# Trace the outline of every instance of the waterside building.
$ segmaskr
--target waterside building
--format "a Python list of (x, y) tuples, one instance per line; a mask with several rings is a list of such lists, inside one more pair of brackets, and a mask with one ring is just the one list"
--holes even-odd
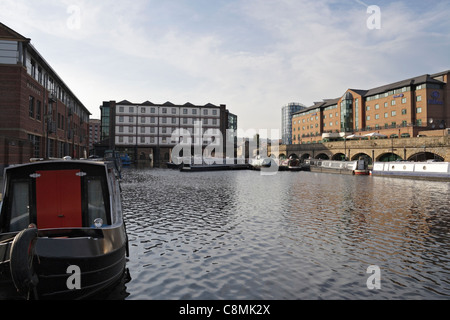
[[(168, 102), (161, 104), (156, 104), (149, 101), (138, 104), (125, 100), (120, 102), (112, 101), (105, 101), (101, 107), (101, 142), (94, 147), (98, 155), (109, 149), (128, 154), (134, 160), (144, 160), (153, 162), (153, 166), (160, 166), (170, 160), (173, 147), (180, 143), (180, 139), (172, 139), (172, 135), (176, 130), (188, 132), (194, 140), (196, 134), (203, 138), (205, 131), (214, 136), (219, 135), (224, 143), (236, 137), (227, 136), (227, 130), (235, 131), (237, 127), (237, 116), (228, 111), (225, 105), (218, 105), (208, 104), (201, 106), (189, 103), (178, 105)], [(213, 138), (207, 139), (200, 141), (192, 141), (192, 144), (199, 143), (203, 148), (212, 142)], [(202, 130), (200, 133), (195, 130)]]
[(449, 83), (450, 69), (439, 73), (423, 75), (367, 90), (349, 89), (339, 98), (324, 100), (293, 114), (292, 121), (292, 144), (298, 144), (319, 143), (343, 138), (350, 135), (363, 136), (370, 133), (375, 133), (391, 138), (398, 138), (417, 137), (420, 132), (447, 128), (450, 124), (450, 87)]
[(30, 158), (45, 158), (69, 156), (76, 158), (86, 157), (88, 153), (88, 125), (90, 113), (83, 104), (38, 51), (34, 47), (29, 39), (0, 23), (0, 170), (9, 165), (28, 162)]

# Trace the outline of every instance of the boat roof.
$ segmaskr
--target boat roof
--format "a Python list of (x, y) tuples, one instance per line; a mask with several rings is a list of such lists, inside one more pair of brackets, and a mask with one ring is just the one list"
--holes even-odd
[(49, 159), (45, 160), (41, 159), (33, 159), (28, 163), (11, 165), (5, 169), (5, 173), (12, 170), (16, 171), (21, 169), (37, 167), (48, 167), (52, 169), (55, 167), (69, 167), (74, 168), (82, 166), (101, 166), (109, 168), (113, 168), (113, 164), (111, 161), (97, 160), (83, 160), (61, 159)]

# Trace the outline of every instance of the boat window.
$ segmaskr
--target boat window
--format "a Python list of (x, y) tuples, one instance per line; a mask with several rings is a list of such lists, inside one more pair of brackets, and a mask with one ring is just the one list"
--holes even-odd
[(29, 223), (29, 185), (28, 181), (14, 181), (12, 184), (12, 189), (11, 210), (10, 231), (20, 231), (28, 227)]
[(104, 200), (104, 196), (102, 186), (102, 179), (94, 177), (89, 177), (87, 183), (88, 189), (87, 187), (88, 199), (88, 219), (90, 227), (95, 227), (94, 221), (100, 221), (97, 219), (102, 219), (103, 223), (102, 226), (108, 223), (105, 206)]

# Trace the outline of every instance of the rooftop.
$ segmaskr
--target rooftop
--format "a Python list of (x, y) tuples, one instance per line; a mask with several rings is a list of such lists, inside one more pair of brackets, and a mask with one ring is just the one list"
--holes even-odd
[[(446, 83), (436, 79), (441, 76), (450, 73), (450, 70), (446, 70), (432, 75), (427, 74), (396, 82), (367, 90), (359, 89), (347, 89), (358, 94), (363, 97), (367, 97), (390, 91), (408, 86), (424, 84), (425, 83), (439, 84), (442, 85)], [(305, 109), (296, 112), (293, 114), (301, 114), (318, 108), (322, 108), (333, 105), (337, 104), (341, 99), (341, 98), (329, 99), (325, 99), (320, 102), (316, 102), (311, 106)], [(346, 94), (349, 92), (347, 90)]]
[(92, 115), (89, 111), (73, 92), (71, 90), (69, 87), (62, 79), (45, 59), (37, 50), (31, 43), (31, 39), (25, 37), (21, 35), (7, 26), (0, 22), (0, 41), (14, 41), (24, 43), (28, 51), (32, 56), (42, 67), (46, 69), (46, 72), (50, 74), (60, 85), (65, 91), (71, 95), (74, 99), (83, 109), (87, 114)]

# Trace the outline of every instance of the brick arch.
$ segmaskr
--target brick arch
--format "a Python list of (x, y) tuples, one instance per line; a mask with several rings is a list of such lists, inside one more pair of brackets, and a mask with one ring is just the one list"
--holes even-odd
[(445, 160), (446, 156), (446, 155), (439, 152), (440, 151), (436, 152), (432, 149), (430, 149), (430, 153), (432, 153), (438, 156), (444, 160)]
[(394, 152), (395, 153), (389, 152), (384, 152), (382, 153), (381, 153), (376, 157), (374, 161), (380, 161), (380, 159), (384, 158), (382, 157), (387, 157), (389, 155), (393, 155), (397, 157), (398, 158), (402, 159), (402, 157), (396, 153)]
[[(407, 160), (411, 161), (415, 161), (415, 159), (425, 160), (436, 159), (443, 161), (445, 161), (445, 156), (439, 155), (439, 153), (432, 152), (432, 150), (429, 151), (431, 152), (425, 151), (412, 153), (411, 155), (407, 156)], [(425, 159), (422, 159), (424, 155), (425, 155)]]
[(333, 154), (331, 158), (329, 159), (334, 160), (341, 160), (343, 156), (344, 158), (345, 156), (346, 155), (342, 152), (338, 152), (334, 154)]
[(358, 152), (360, 153), (356, 153), (350, 157), (352, 161), (359, 160), (361, 158), (365, 160), (370, 164), (373, 163), (373, 160), (371, 156), (366, 153), (362, 152)]
[(305, 160), (311, 157), (312, 157), (312, 153), (304, 152), (306, 153), (301, 154), (299, 158), (302, 160)]
[(330, 157), (326, 152), (322, 152), (322, 153), (316, 155), (315, 158), (318, 159), (329, 160), (330, 158)]

